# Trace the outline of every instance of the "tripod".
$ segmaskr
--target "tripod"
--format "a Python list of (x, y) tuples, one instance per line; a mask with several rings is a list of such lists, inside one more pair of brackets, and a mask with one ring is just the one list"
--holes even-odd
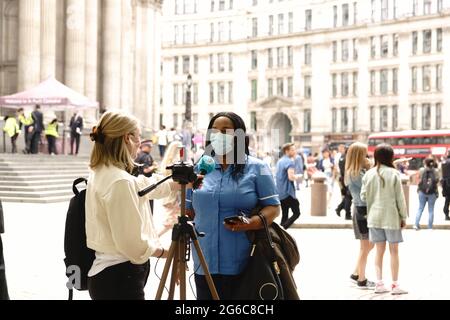
[(200, 261), (201, 266), (205, 274), (209, 289), (214, 300), (219, 300), (219, 297), (215, 287), (204, 256), (198, 241), (197, 234), (201, 237), (205, 234), (198, 234), (193, 225), (189, 222), (185, 212), (186, 196), (186, 184), (181, 183), (181, 214), (178, 219), (178, 223), (174, 226), (172, 234), (172, 241), (156, 296), (155, 300), (161, 300), (162, 295), (169, 272), (170, 267), (172, 263), (172, 270), (168, 300), (173, 300), (177, 274), (179, 271), (180, 285), (180, 300), (186, 300), (186, 270), (187, 262), (190, 258), (190, 240), (192, 240)]

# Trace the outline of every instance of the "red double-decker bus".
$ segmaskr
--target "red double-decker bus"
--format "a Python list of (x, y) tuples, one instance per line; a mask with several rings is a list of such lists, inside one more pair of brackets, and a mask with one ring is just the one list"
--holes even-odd
[(389, 143), (394, 149), (396, 159), (397, 158), (414, 158), (410, 163), (410, 169), (417, 169), (421, 167), (423, 159), (431, 155), (435, 156), (439, 158), (447, 154), (447, 152), (450, 148), (450, 130), (428, 130), (424, 131), (412, 130), (410, 131), (388, 132), (373, 134), (368, 137), (369, 155), (373, 155), (376, 145), (383, 143)]

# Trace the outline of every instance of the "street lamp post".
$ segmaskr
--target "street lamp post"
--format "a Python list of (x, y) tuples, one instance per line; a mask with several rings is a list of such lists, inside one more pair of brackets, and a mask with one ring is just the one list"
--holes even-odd
[(185, 112), (185, 116), (183, 130), (184, 132), (183, 137), (184, 139), (183, 144), (186, 148), (187, 152), (186, 156), (188, 156), (189, 152), (191, 151), (192, 137), (192, 102), (191, 98), (192, 80), (192, 76), (189, 74), (187, 78), (186, 87), (186, 91)]

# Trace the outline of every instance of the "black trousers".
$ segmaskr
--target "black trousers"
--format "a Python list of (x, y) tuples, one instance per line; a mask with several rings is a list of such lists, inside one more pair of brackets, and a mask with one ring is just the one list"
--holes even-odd
[(346, 218), (349, 219), (351, 219), (351, 211), (352, 199), (351, 194), (348, 189), (349, 188), (344, 188), (346, 189), (341, 190), (341, 194), (343, 195), (341, 203), (340, 203), (336, 209), (336, 212), (340, 213), (344, 208), (345, 210)]
[(49, 154), (57, 154), (56, 145), (56, 137), (48, 135), (47, 136), (48, 146), (48, 150)]
[(5, 270), (5, 264), (3, 254), (3, 246), (1, 236), (0, 234), (0, 300), (9, 300), (8, 290), (7, 286)]
[[(299, 203), (298, 199), (294, 198), (291, 196), (280, 201), (281, 202), (282, 214), (281, 226), (282, 226), (286, 229), (288, 229), (300, 216), (300, 212)], [(293, 216), (289, 218), (288, 216), (289, 214), (289, 209), (291, 209), (293, 213)]]
[[(233, 300), (233, 293), (237, 286), (237, 281), (238, 275), (228, 276), (230, 275), (212, 275), (213, 281), (219, 296), (220, 300)], [(197, 300), (213, 300), (212, 296), (209, 289), (207, 282), (206, 277), (202, 275), (195, 274), (195, 279), (197, 296)]]
[(450, 197), (450, 196), (446, 196), (445, 198), (445, 202), (443, 210), (445, 215), (448, 216), (449, 214)]
[(41, 136), (41, 132), (33, 132), (31, 138), (31, 145), (30, 150), (32, 154), (38, 154), (39, 150), (39, 145)]
[(145, 300), (145, 295), (144, 290), (150, 271), (150, 261), (141, 265), (135, 265), (130, 262), (126, 262), (121, 264), (109, 267), (93, 277), (88, 278), (88, 288), (90, 296), (94, 300)]
[(12, 137), (11, 138), (12, 152), (13, 154), (17, 153), (17, 139), (19, 135), (18, 133), (16, 134)]
[(71, 151), (70, 154), (74, 155), (74, 144), (76, 148), (75, 154), (77, 154), (78, 156), (80, 144), (80, 140), (81, 136), (79, 134), (75, 133), (76, 134), (71, 133), (70, 144)]

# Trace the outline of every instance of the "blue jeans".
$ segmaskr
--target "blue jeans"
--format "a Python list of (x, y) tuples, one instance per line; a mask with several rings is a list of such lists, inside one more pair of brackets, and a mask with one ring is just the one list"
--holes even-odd
[(437, 198), (436, 194), (434, 194), (428, 195), (420, 191), (419, 192), (419, 208), (416, 217), (415, 225), (418, 227), (420, 224), (420, 220), (426, 203), (428, 202), (429, 219), (428, 220), (428, 228), (431, 229), (433, 225), (434, 215), (434, 206)]

